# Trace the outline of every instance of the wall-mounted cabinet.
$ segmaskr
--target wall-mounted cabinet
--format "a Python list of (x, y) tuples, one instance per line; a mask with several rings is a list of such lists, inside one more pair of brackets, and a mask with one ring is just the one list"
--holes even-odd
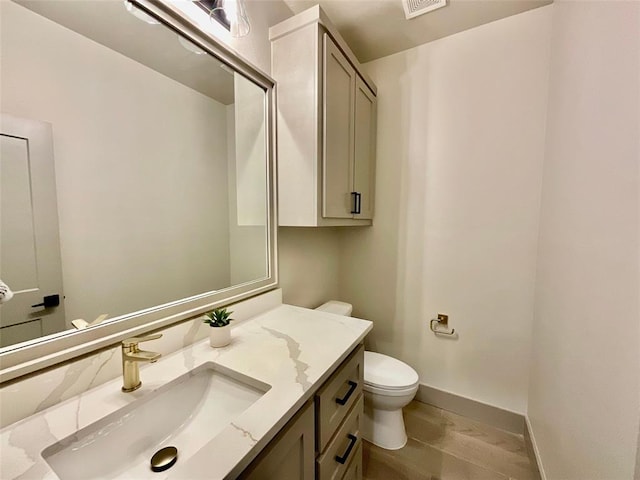
[(358, 61), (318, 5), (271, 28), (270, 37), (272, 44), (272, 74), (277, 82), (277, 126), (279, 207), (279, 224), (285, 226), (316, 226), (371, 225), (373, 216), (375, 176), (376, 106), (376, 86), (362, 70)]

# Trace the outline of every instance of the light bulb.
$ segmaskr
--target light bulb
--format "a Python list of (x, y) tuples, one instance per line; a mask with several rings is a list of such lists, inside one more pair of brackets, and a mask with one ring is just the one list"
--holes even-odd
[(159, 21), (143, 11), (128, 0), (124, 0), (124, 4), (127, 11), (138, 19), (143, 21), (148, 24), (155, 25), (159, 24)]
[(178, 40), (182, 47), (189, 51), (189, 52), (193, 53), (197, 55), (205, 55), (208, 53), (187, 39), (178, 34), (177, 36)]
[(244, 0), (224, 0), (221, 7), (217, 7), (211, 10), (210, 15), (210, 19), (213, 20), (213, 13), (220, 10), (224, 11), (224, 15), (229, 22), (230, 26), (230, 33), (232, 37), (243, 37), (249, 35), (251, 28), (245, 5)]
[(244, 0), (228, 0), (228, 10), (224, 9), (228, 12), (228, 16), (231, 26), (231, 37), (242, 37), (247, 36), (250, 32), (250, 23), (246, 11)]

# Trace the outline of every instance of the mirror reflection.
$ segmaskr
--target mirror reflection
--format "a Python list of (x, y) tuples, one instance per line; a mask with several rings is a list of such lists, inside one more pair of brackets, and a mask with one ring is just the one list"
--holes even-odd
[(265, 109), (265, 90), (125, 1), (1, 1), (1, 42), (0, 223), (0, 278), (9, 289), (0, 308), (0, 346), (4, 347), (64, 330), (82, 328), (181, 299), (265, 278), (268, 274)]

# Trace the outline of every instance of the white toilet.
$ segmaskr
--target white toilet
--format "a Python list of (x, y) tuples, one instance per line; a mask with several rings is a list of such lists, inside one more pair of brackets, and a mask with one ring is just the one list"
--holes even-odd
[[(417, 372), (408, 365), (394, 358), (374, 352), (364, 351), (364, 377), (365, 413), (362, 428), (362, 434), (363, 438), (380, 447), (391, 450), (400, 449), (406, 444), (407, 438), (401, 409), (412, 401), (418, 389), (419, 379)], [(329, 301), (316, 309), (322, 311), (345, 316), (350, 316), (352, 311), (352, 305), (344, 302), (334, 301)]]

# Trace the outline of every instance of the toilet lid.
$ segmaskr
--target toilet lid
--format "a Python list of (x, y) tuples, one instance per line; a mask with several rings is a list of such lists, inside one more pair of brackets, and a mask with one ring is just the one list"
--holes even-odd
[(364, 351), (364, 376), (365, 384), (388, 389), (397, 389), (406, 388), (414, 385), (418, 383), (419, 379), (417, 372), (411, 367), (403, 362), (392, 357), (374, 352)]

